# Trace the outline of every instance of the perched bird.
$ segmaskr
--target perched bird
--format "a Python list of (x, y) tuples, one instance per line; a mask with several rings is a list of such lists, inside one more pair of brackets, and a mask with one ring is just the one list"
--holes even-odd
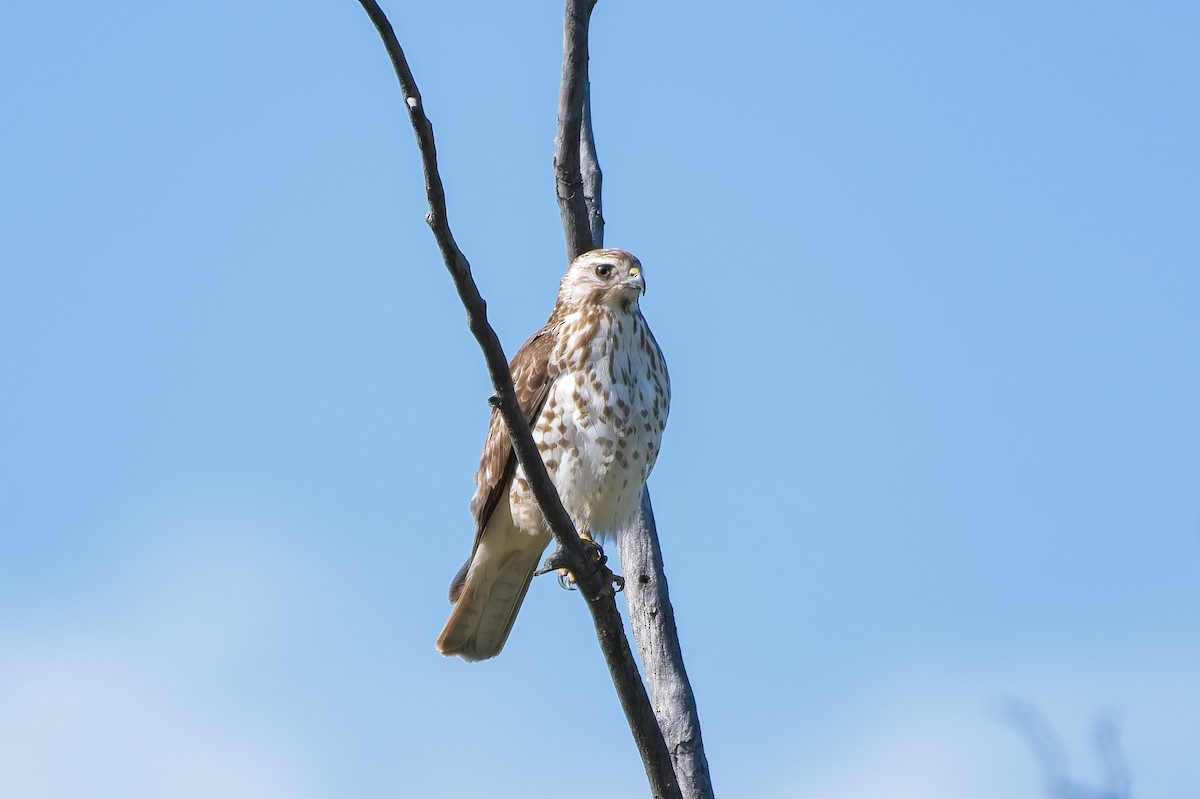
[[(575, 257), (561, 281), (557, 302), (546, 325), (525, 342), (509, 364), (519, 403), (531, 425), (535, 441), (564, 506), (581, 535), (601, 540), (630, 524), (640, 505), (645, 482), (655, 463), (669, 408), (670, 387), (665, 360), (637, 304), (647, 285), (638, 259), (623, 250), (599, 249)], [(507, 429), (498, 410), (493, 411), (470, 506), (477, 529), (472, 554), (451, 584), (449, 597), (455, 606), (436, 644), (440, 653), (473, 661), (496, 656), (504, 646), (544, 550), (551, 537), (522, 468), (518, 467)]]

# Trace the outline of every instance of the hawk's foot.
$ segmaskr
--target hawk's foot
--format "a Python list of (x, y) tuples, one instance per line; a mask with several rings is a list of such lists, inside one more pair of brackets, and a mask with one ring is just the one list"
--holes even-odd
[(608, 568), (607, 563), (608, 559), (600, 545), (594, 540), (589, 531), (584, 531), (579, 534), (584, 546), (586, 555), (593, 568), (600, 573), (604, 587), (601, 591), (601, 596), (612, 596), (616, 593), (624, 590), (624, 580), (621, 576), (617, 575)]
[[(604, 587), (601, 592), (601, 596), (610, 596), (624, 589), (624, 579), (607, 568), (607, 558), (601, 546), (586, 531), (579, 534), (585, 550), (585, 566), (594, 572), (598, 572)], [(535, 572), (535, 577), (557, 570), (560, 585), (565, 589), (573, 590), (577, 580), (572, 571), (569, 556), (559, 545), (551, 554), (540, 569)]]

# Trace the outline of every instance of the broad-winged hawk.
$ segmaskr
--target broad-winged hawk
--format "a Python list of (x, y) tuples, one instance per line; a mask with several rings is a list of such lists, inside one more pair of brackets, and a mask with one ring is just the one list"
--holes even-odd
[[(639, 297), (646, 292), (640, 261), (626, 251), (602, 248), (576, 257), (561, 281), (557, 302), (548, 322), (519, 349), (509, 365), (517, 395), (552, 480), (578, 531), (602, 540), (629, 525), (639, 508), (645, 482), (656, 461), (669, 407), (670, 385), (664, 358), (638, 306)], [(493, 411), (470, 506), (477, 526), (473, 552), (450, 586), (450, 599), (456, 605), (436, 644), (442, 654), (476, 661), (496, 656), (505, 644), (545, 547), (551, 538), (522, 469), (518, 467), (505, 424), (498, 411)]]

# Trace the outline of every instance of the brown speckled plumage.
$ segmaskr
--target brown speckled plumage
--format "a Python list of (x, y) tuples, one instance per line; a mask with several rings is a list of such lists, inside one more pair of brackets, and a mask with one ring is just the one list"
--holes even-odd
[[(631, 521), (656, 458), (669, 407), (670, 387), (665, 362), (636, 302), (646, 287), (637, 258), (622, 250), (595, 250), (575, 258), (561, 282), (558, 300), (546, 326), (527, 340), (509, 364), (519, 402), (532, 426), (536, 442), (565, 507), (579, 530), (600, 538), (614, 534)], [(502, 417), (494, 410), (476, 479), (476, 491), (470, 506), (477, 528), (472, 554), (451, 584), (450, 599), (457, 604), (438, 641), (439, 652), (475, 661), (494, 656), (503, 648), (542, 552), (551, 539), (526, 480), (517, 464)]]

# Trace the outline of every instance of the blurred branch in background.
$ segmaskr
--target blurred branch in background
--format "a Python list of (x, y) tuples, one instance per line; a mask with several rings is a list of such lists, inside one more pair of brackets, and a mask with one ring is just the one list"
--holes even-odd
[(1058, 736), (1042, 714), (1031, 703), (1011, 699), (1001, 713), (1001, 720), (1025, 740), (1039, 764), (1046, 796), (1050, 799), (1131, 799), (1131, 780), (1120, 742), (1116, 723), (1110, 718), (1102, 718), (1096, 722), (1093, 732), (1093, 744), (1103, 772), (1103, 784), (1098, 787), (1088, 786), (1071, 778), (1064, 749)]

